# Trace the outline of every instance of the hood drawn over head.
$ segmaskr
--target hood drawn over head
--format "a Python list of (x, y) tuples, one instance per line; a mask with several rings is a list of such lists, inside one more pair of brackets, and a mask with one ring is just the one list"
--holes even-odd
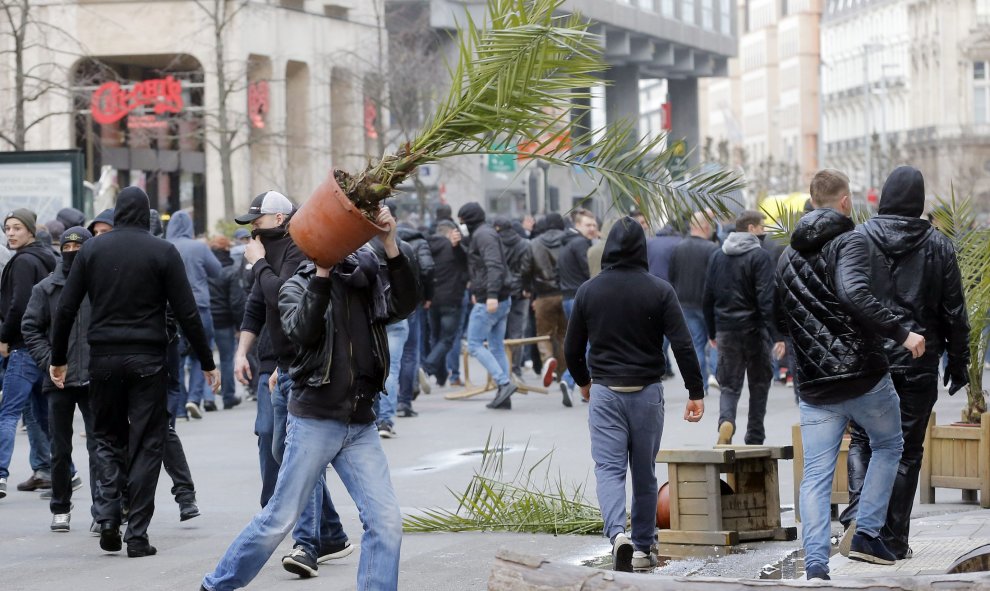
[(615, 223), (608, 235), (604, 248), (602, 260), (603, 269), (618, 268), (634, 268), (648, 270), (647, 245), (645, 233), (640, 223), (631, 217), (626, 216)]
[(173, 214), (168, 224), (166, 232), (166, 236), (169, 241), (181, 238), (194, 238), (192, 219), (186, 211), (181, 210)]
[(118, 195), (114, 210), (114, 227), (133, 227), (148, 231), (150, 224), (150, 201), (144, 190), (135, 186), (130, 186), (123, 189)]
[(925, 188), (923, 174), (912, 166), (900, 166), (891, 173), (885, 182), (882, 190), (878, 208), (878, 213), (882, 215), (894, 215), (917, 218), (923, 214), (925, 205)]
[(114, 209), (110, 208), (102, 211), (94, 218), (86, 228), (92, 233), (96, 233), (94, 227), (96, 223), (105, 223), (112, 227), (114, 226)]
[(892, 215), (882, 215), (869, 219), (862, 227), (867, 236), (889, 257), (896, 259), (914, 251), (922, 245), (935, 230), (929, 221), (921, 218)]
[(56, 216), (56, 220), (60, 221), (66, 228), (79, 226), (83, 226), (85, 222), (85, 214), (81, 211), (72, 207), (67, 207), (60, 209)]
[(791, 245), (793, 249), (801, 253), (818, 251), (828, 242), (838, 236), (855, 228), (853, 220), (834, 209), (827, 208), (815, 210), (804, 215), (798, 223), (791, 237)]
[(467, 225), (469, 229), (473, 230), (485, 222), (485, 211), (478, 202), (469, 202), (460, 208), (458, 212), (458, 216), (463, 223)]

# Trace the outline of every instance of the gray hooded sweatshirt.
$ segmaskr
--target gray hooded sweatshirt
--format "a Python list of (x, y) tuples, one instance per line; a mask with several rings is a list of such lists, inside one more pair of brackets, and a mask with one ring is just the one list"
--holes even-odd
[(222, 265), (205, 243), (194, 239), (192, 220), (187, 212), (179, 211), (173, 215), (168, 224), (166, 237), (177, 249), (183, 261), (188, 279), (193, 292), (196, 303), (201, 312), (210, 308), (210, 295), (208, 278), (218, 277), (222, 270)]

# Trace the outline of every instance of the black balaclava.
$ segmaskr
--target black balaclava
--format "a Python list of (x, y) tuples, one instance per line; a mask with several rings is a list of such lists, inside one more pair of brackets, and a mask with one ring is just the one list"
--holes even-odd
[[(66, 243), (73, 242), (83, 244), (93, 236), (87, 229), (80, 226), (76, 226), (68, 229), (63, 232), (60, 238), (60, 252)], [(79, 251), (73, 251), (69, 252), (61, 252), (62, 258), (62, 270), (65, 276), (68, 276), (74, 259)]]

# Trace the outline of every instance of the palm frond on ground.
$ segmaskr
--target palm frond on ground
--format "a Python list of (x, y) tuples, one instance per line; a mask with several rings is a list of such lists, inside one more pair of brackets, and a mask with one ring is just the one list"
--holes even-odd
[(507, 478), (504, 467), (504, 436), (494, 441), (490, 432), (482, 456), (482, 463), (463, 492), (450, 491), (458, 503), (454, 511), (440, 508), (427, 510), (404, 517), (404, 531), (409, 532), (505, 531), (512, 532), (565, 534), (589, 534), (602, 533), (603, 521), (599, 508), (586, 502), (583, 496), (583, 485), (566, 486), (559, 474), (552, 475), (552, 450), (527, 468), (525, 450), (514, 474)]
[(969, 340), (970, 360), (968, 371), (970, 382), (967, 388), (967, 405), (963, 412), (963, 420), (969, 422), (979, 422), (979, 415), (987, 410), (983, 381), (984, 362), (988, 345), (988, 335), (987, 330), (990, 325), (990, 229), (978, 227), (976, 212), (970, 198), (958, 199), (953, 188), (949, 199), (940, 199), (937, 206), (933, 211), (933, 222), (954, 244), (962, 279), (970, 325), (970, 336)]
[(602, 38), (588, 31), (589, 23), (576, 14), (559, 15), (564, 0), (489, 0), (486, 23), (480, 25), (467, 16), (459, 32), (459, 52), (448, 94), (416, 137), (393, 154), (387, 154), (357, 175), (337, 174), (343, 190), (358, 206), (371, 211), (420, 165), (458, 156), (488, 154), (516, 154), (505, 147), (508, 143), (527, 142), (536, 149), (531, 158), (560, 166), (574, 166), (597, 175), (600, 180), (594, 192), (606, 191), (613, 204), (629, 199), (650, 218), (706, 209), (725, 214), (724, 199), (743, 185), (735, 173), (720, 171), (694, 174), (690, 180), (675, 181), (669, 171), (675, 148), (665, 146), (665, 136), (648, 139), (638, 137), (636, 120), (581, 133), (573, 122), (590, 109), (590, 88), (601, 85), (606, 73)]

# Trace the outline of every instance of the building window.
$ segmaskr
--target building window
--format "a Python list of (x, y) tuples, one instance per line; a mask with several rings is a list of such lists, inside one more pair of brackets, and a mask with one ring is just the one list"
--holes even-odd
[(714, 31), (714, 4), (715, 0), (701, 0), (701, 16), (702, 28), (709, 31)]
[(990, 99), (990, 80), (988, 80), (988, 70), (990, 70), (990, 63), (982, 62), (974, 62), (973, 73), (973, 115), (975, 124), (986, 124), (990, 121), (988, 117), (990, 114), (990, 105), (987, 104)]
[(986, 24), (990, 23), (990, 0), (976, 0), (976, 14), (977, 22), (981, 24)]
[(720, 32), (725, 35), (731, 35), (732, 31), (731, 13), (732, 9), (731, 4), (732, 4), (731, 0), (719, 0), (720, 8)]
[(695, 13), (695, 0), (682, 0), (681, 5), (681, 19), (684, 23), (693, 25), (696, 24)]
[(674, 0), (660, 0), (660, 6), (661, 14), (666, 17), (675, 18), (675, 11)]

